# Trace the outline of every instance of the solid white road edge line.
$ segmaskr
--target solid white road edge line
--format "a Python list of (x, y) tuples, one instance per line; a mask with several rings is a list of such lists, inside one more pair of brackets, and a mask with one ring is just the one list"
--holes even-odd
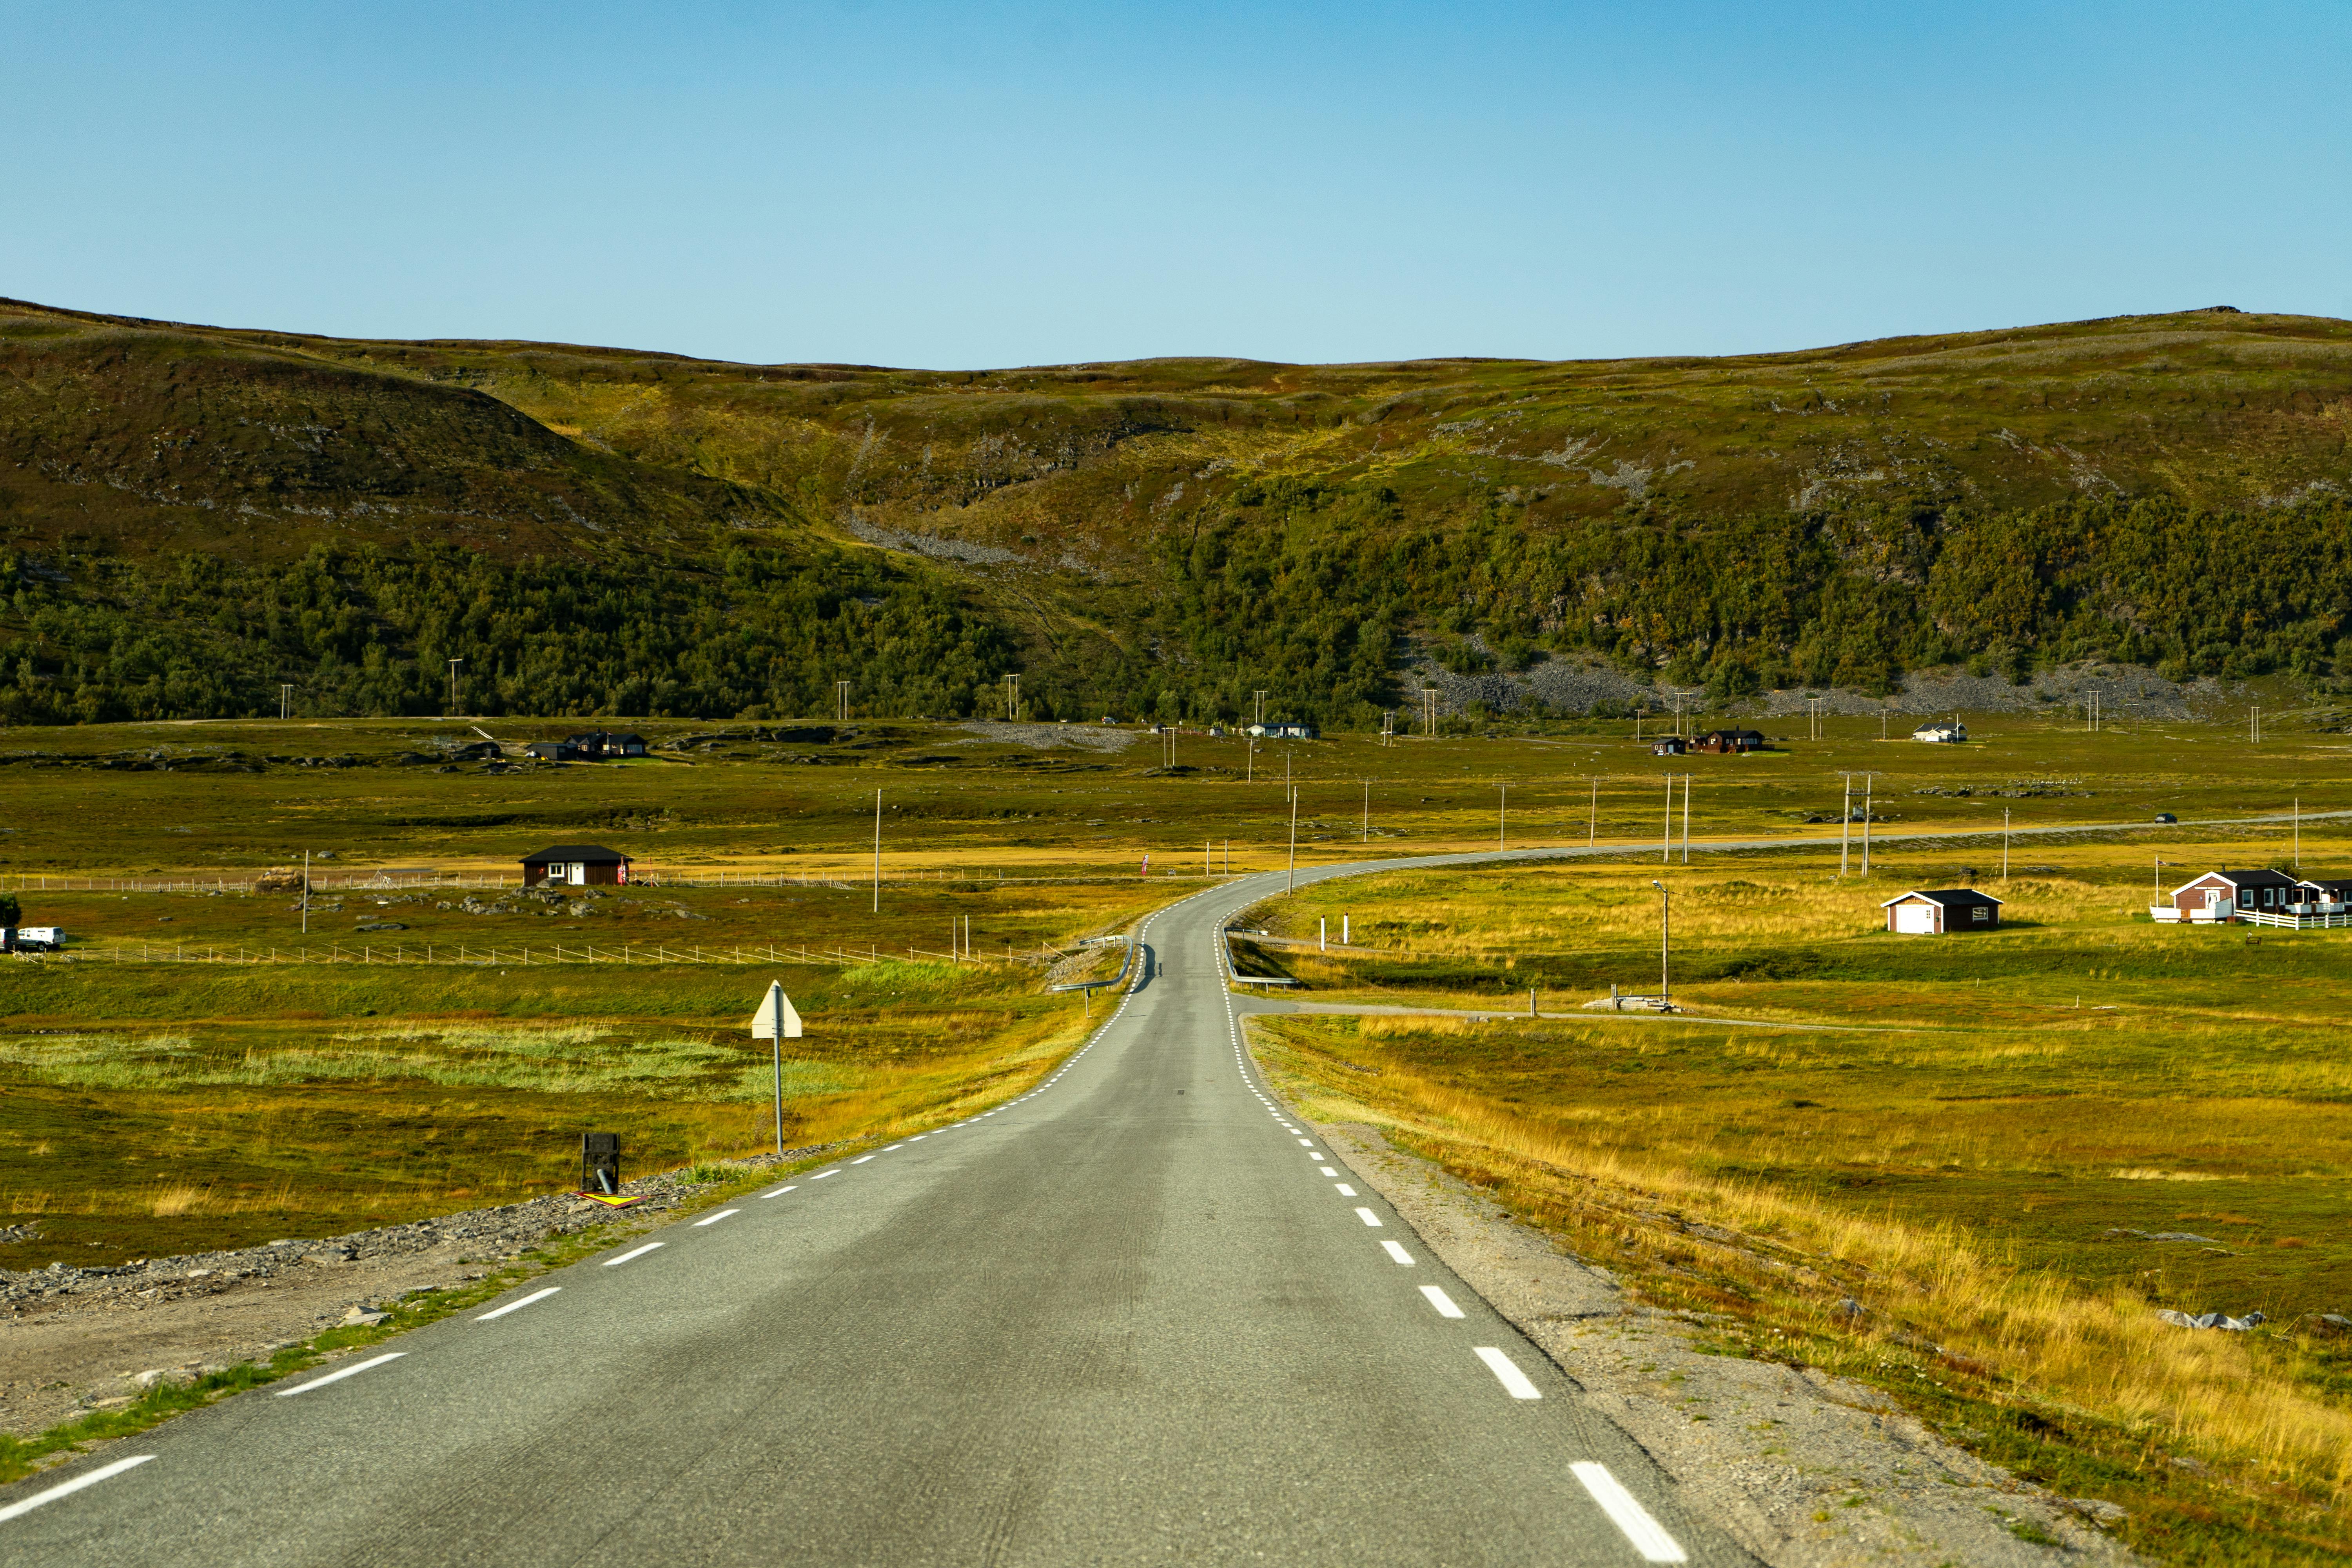
[(1367, 1226), (1377, 1227), (1381, 1226), (1381, 1220), (1370, 1207), (1359, 1206), (1354, 1211)]
[(1451, 1300), (1440, 1287), (1433, 1285), (1420, 1286), (1421, 1291), (1434, 1310), (1443, 1317), (1454, 1320), (1464, 1319), (1465, 1313)]
[(1572, 1471), (1608, 1516), (1617, 1525), (1645, 1561), (1655, 1563), (1682, 1563), (1688, 1560), (1683, 1549), (1600, 1462), (1586, 1461), (1571, 1464)]
[(707, 1217), (693, 1222), (693, 1227), (699, 1228), (713, 1225), (741, 1211), (730, 1208), (722, 1210)]
[(152, 1460), (156, 1455), (141, 1455), (114, 1461), (52, 1487), (22, 1500), (0, 1509), (0, 1521), (10, 1520)]
[(342, 1368), (291, 1388), (276, 1391), (276, 1397), (288, 1397), (337, 1382), (404, 1356), (406, 1352), (394, 1352), (371, 1358)]
[(1475, 1353), (1486, 1365), (1513, 1398), (1522, 1400), (1537, 1400), (1542, 1397), (1540, 1392), (1502, 1350), (1493, 1347), (1476, 1347)]
[(665, 1243), (656, 1241), (647, 1243), (617, 1257), (605, 1260), (604, 1267), (619, 1266), (663, 1247)]
[(561, 1292), (562, 1287), (547, 1287), (477, 1317), (476, 1321), (490, 1321)]

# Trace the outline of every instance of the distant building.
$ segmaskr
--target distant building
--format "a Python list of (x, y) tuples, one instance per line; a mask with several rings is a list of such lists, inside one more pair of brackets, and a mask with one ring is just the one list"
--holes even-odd
[(1883, 903), (1888, 931), (1907, 934), (1946, 934), (1965, 930), (1989, 930), (1998, 927), (2002, 900), (1969, 889), (1912, 890)]
[(1658, 756), (1675, 756), (1685, 754), (1688, 748), (1683, 738), (1675, 736), (1661, 737), (1650, 743), (1653, 754)]
[(576, 744), (570, 741), (539, 742), (527, 744), (523, 749), (525, 755), (538, 760), (551, 762), (566, 762), (581, 760), (581, 753)]
[(1966, 742), (1969, 738), (1966, 725), (1955, 720), (1951, 721), (1930, 723), (1915, 730), (1912, 738), (1917, 742), (1935, 743), (1954, 743)]
[(527, 887), (549, 884), (577, 886), (626, 884), (632, 858), (595, 845), (557, 845), (523, 858), (523, 883)]
[(1318, 733), (1315, 725), (1305, 723), (1276, 723), (1273, 724), (1255, 724), (1248, 726), (1245, 732), (1251, 736), (1272, 739), (1316, 739)]
[(568, 736), (561, 744), (572, 747), (577, 760), (600, 760), (646, 755), (646, 747), (641, 736), (629, 732), (588, 731)]
[(2326, 900), (2317, 896), (2341, 883), (2306, 884), (2284, 872), (2264, 868), (2238, 870), (2223, 869), (2203, 874), (2170, 891), (2168, 905), (2156, 906), (2157, 919), (2188, 922), (2229, 921), (2257, 914), (2285, 914), (2299, 905)]
[(1747, 729), (1711, 731), (1698, 737), (1690, 743), (1689, 750), (1696, 752), (1727, 754), (1749, 752), (1765, 750), (1766, 738), (1761, 731)]

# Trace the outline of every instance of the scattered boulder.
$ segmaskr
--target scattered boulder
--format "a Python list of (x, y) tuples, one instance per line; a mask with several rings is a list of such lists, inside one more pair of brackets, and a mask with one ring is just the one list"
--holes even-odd
[(2216, 1312), (2192, 1315), (2168, 1309), (2158, 1309), (2157, 1314), (2161, 1321), (2176, 1326), (2192, 1329), (2219, 1329), (2235, 1331), (2249, 1331), (2268, 1321), (2266, 1315), (2258, 1310), (2239, 1318)]

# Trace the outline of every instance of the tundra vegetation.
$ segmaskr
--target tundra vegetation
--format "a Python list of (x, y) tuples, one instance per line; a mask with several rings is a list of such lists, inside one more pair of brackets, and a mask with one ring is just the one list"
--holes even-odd
[(906, 718), (984, 712), (1014, 671), (1032, 717), (1234, 718), (1269, 689), (1282, 717), (1365, 728), (1435, 663), (1463, 673), (1588, 657), (1727, 699), (1801, 684), (1885, 692), (1908, 670), (1960, 664), (2021, 679), (2054, 664), (2095, 658), (2152, 665), (2170, 678), (2346, 675), (2338, 594), (2352, 547), (2345, 437), (2352, 323), (2318, 318), (2203, 310), (1698, 361), (1435, 361), (1322, 367), (1187, 359), (964, 373), (727, 363), (553, 344), (360, 342), (158, 322), (0, 303), (0, 718), (36, 723), (275, 714), (383, 714), (437, 711), (458, 658), (468, 710), (746, 719), (831, 711), (835, 680), (853, 680), (862, 713)]
[[(2157, 926), (2147, 920), (2153, 858), (2102, 837), (2013, 852), (2006, 882), (1975, 841), (1889, 843), (1866, 880), (1821, 850), (1581, 862), (1491, 871), (1403, 871), (1316, 886), (1262, 907), (1258, 924), (1307, 940), (1345, 913), (1356, 942), (1342, 955), (1268, 943), (1252, 957), (1307, 983), (1314, 1000), (1430, 1007), (1437, 1016), (1278, 1016), (1257, 1026), (1261, 1051), (1308, 1116), (1371, 1125), (1470, 1180), (1654, 1303), (1702, 1314), (1723, 1350), (1827, 1367), (1895, 1389), (1938, 1430), (2066, 1494), (2107, 1497), (2132, 1510), (2126, 1534), (2167, 1563), (2340, 1560), (2352, 1457), (2352, 1071), (2336, 1045), (2352, 1020), (2340, 982), (2352, 931)], [(1974, 884), (2008, 900), (2000, 930), (1934, 938), (1887, 934), (1878, 902), (1906, 888)], [(2187, 831), (2166, 847), (2182, 866), (2284, 864), (2289, 844), (2268, 826)], [(1593, 1014), (1580, 1005), (1616, 981), (1629, 993), (1658, 993), (1661, 897), (1652, 879), (1668, 883), (1679, 1016)], [(2303, 837), (2305, 866), (2332, 868), (2352, 858), (2352, 836), (2333, 822)], [(2158, 1310), (2267, 1318), (2252, 1333), (2176, 1328)]]

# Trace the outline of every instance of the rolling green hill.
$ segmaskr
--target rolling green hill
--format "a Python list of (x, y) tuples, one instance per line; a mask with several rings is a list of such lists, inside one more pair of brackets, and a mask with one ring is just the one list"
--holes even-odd
[(1797, 683), (1885, 689), (1906, 669), (1969, 658), (2011, 670), (2092, 657), (2156, 664), (2170, 674), (2332, 673), (2352, 550), (2352, 322), (2215, 310), (1730, 358), (1560, 363), (1468, 360), (1318, 367), (1189, 359), (955, 373), (830, 365), (747, 366), (623, 350), (519, 342), (352, 341), (138, 321), (0, 301), (0, 542), (14, 608), (0, 623), (0, 712), (25, 720), (273, 711), (284, 680), (315, 710), (396, 711), (436, 707), (450, 658), (467, 659), (467, 705), (482, 710), (723, 715), (826, 711), (841, 678), (866, 712), (964, 712), (1016, 668), (1037, 712), (1209, 717), (1270, 686), (1297, 716), (1366, 722), (1418, 658), (1467, 670), (1585, 657), (1736, 695)]

